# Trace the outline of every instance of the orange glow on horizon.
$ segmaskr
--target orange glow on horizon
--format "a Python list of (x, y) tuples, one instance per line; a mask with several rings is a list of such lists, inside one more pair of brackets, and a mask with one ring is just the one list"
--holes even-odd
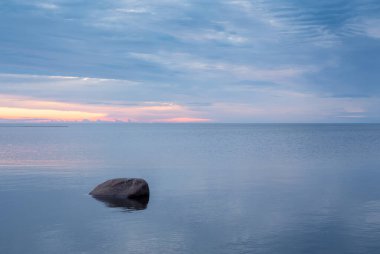
[(125, 106), (122, 102), (118, 102), (103, 104), (90, 104), (66, 102), (47, 100), (43, 100), (29, 97), (0, 94), (0, 120), (23, 121), (46, 122), (63, 122), (94, 121), (105, 121), (112, 122), (116, 121), (129, 122), (145, 122), (149, 123), (153, 122), (174, 123), (210, 122), (210, 119), (196, 117), (199, 114), (182, 105), (173, 103), (151, 102), (141, 102), (135, 105), (129, 106)]
[(75, 111), (52, 110), (50, 109), (32, 109), (20, 108), (0, 107), (0, 119), (15, 120), (27, 120), (42, 119), (42, 120), (46, 119), (60, 121), (78, 121), (86, 119), (94, 121), (99, 119), (104, 116), (104, 114)]

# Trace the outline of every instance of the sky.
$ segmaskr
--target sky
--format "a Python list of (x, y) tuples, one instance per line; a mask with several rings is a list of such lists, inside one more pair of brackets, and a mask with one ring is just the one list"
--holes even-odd
[(291, 0), (149, 0), (0, 0), (0, 122), (74, 122), (78, 121), (165, 122), (285, 123), (346, 122), (380, 123), (380, 0), (325, 0), (313, 1)]

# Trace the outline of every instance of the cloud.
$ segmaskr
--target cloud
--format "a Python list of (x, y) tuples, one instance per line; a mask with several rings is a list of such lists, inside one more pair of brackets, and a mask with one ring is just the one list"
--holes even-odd
[(363, 21), (362, 22), (362, 26), (365, 34), (368, 36), (376, 39), (380, 39), (380, 19), (367, 19)]
[(130, 91), (138, 87), (140, 83), (136, 81), (115, 79), (86, 77), (43, 75), (19, 74), (14, 74), (0, 73), (0, 93), (5, 93), (9, 94), (35, 96), (44, 98), (71, 101), (77, 101), (81, 102), (85, 101), (90, 102), (92, 99), (96, 101), (106, 100), (112, 97), (119, 99), (113, 95), (114, 93)]
[(218, 42), (235, 44), (237, 45), (247, 43), (248, 39), (233, 32), (219, 31), (208, 29), (205, 30), (192, 32), (181, 33), (181, 32), (175, 34), (173, 35), (183, 40), (200, 41), (214, 41)]
[(310, 66), (290, 66), (271, 68), (266, 68), (250, 65), (233, 64), (221, 61), (202, 59), (183, 53), (170, 53), (162, 52), (157, 54), (135, 53), (131, 53), (131, 56), (141, 60), (158, 64), (166, 68), (174, 70), (178, 70), (186, 72), (192, 72), (194, 71), (203, 72), (207, 75), (213, 73), (218, 76), (223, 76), (227, 73), (234, 78), (241, 80), (254, 80), (278, 82), (283, 82), (284, 80), (301, 76), (306, 73), (318, 71), (318, 68)]
[(117, 12), (118, 12), (130, 14), (138, 14), (149, 13), (151, 12), (147, 9), (145, 8), (118, 8), (114, 10)]
[(71, 76), (44, 75), (26, 74), (2, 73), (0, 73), (0, 81), (5, 83), (8, 82), (17, 82), (17, 84), (21, 84), (26, 81), (29, 84), (34, 82), (37, 83), (46, 82), (46, 81), (58, 83), (61, 82), (65, 82), (65, 85), (85, 86), (94, 85), (108, 85), (116, 83), (123, 83), (123, 85), (130, 86), (136, 85), (139, 83), (136, 81), (127, 80), (104, 78), (83, 77)]
[(56, 4), (48, 2), (37, 2), (35, 5), (36, 7), (48, 10), (55, 10), (59, 9), (59, 6)]
[[(341, 45), (347, 36), (350, 37), (362, 33), (355, 28), (357, 20), (367, 19), (370, 15), (377, 15), (375, 10), (379, 7), (379, 3), (375, 1), (347, 1), (343, 4), (338, 1), (330, 1), (324, 0), (316, 2), (282, 1), (258, 1), (233, 0), (225, 2), (240, 9), (246, 15), (259, 20), (270, 27), (279, 31), (284, 38), (288, 38), (293, 44), (308, 43), (320, 47), (333, 47)], [(376, 28), (377, 21), (367, 27), (367, 34), (372, 34), (377, 36), (378, 32)]]

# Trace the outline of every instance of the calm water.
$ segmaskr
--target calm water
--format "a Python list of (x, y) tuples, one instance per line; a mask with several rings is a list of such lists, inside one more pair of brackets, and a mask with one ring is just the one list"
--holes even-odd
[[(71, 125), (65, 128), (0, 127), (0, 253), (247, 253), (379, 253), (380, 242), (380, 125), (233, 125), (191, 124), (187, 125), (132, 124), (128, 125)], [(151, 196), (146, 209), (136, 210), (120, 207), (111, 207), (90, 197), (87, 193), (98, 183), (113, 177), (143, 177), (150, 183)]]

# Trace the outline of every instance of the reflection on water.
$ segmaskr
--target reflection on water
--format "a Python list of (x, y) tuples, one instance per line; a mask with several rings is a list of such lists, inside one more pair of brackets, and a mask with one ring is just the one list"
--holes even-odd
[(95, 199), (104, 203), (107, 207), (116, 208), (124, 208), (127, 210), (131, 211), (142, 210), (146, 209), (149, 201), (149, 197), (138, 198), (132, 199), (125, 199), (106, 197), (92, 197)]
[[(89, 253), (93, 254), (112, 253), (206, 253), (210, 254), (231, 253), (293, 254), (346, 253), (378, 254), (380, 247), (380, 125), (349, 125), (319, 124), (313, 125), (185, 124), (177, 125), (155, 124), (101, 125), (71, 125), (67, 128), (1, 128), (0, 137), (0, 253), (14, 254)], [(103, 180), (118, 177), (144, 178), (149, 182), (150, 200), (102, 200), (99, 204), (87, 192)], [(139, 211), (128, 214), (119, 211)]]

